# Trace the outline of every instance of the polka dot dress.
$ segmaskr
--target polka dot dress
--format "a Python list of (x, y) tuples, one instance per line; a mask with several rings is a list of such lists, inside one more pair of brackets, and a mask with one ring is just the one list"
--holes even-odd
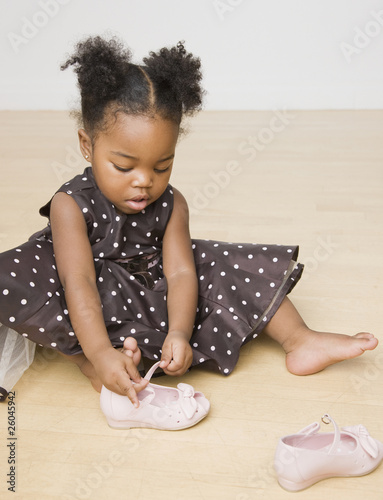
[[(166, 303), (167, 287), (162, 270), (162, 239), (173, 208), (173, 193), (170, 184), (159, 199), (138, 214), (120, 215), (97, 187), (90, 166), (84, 172), (62, 186), (59, 190), (71, 196), (77, 203), (84, 215), (92, 248), (98, 289), (103, 307), (103, 315), (110, 339), (115, 347), (120, 347), (128, 336), (135, 337), (144, 356), (154, 360), (160, 359), (162, 346), (168, 329), (167, 307)], [(298, 246), (243, 244), (193, 239), (192, 243), (199, 284), (199, 297), (193, 334), (190, 342), (193, 349), (193, 365), (209, 362), (225, 375), (229, 374), (237, 364), (240, 347), (258, 335), (272, 318), (284, 298), (299, 280), (303, 266), (296, 263)], [(83, 352), (71, 324), (63, 290), (57, 273), (49, 223), (45, 229), (35, 234), (25, 243), (16, 248), (0, 254), (0, 321), (37, 344), (56, 349), (66, 354), (74, 354)], [(39, 211), (49, 218), (50, 202)]]

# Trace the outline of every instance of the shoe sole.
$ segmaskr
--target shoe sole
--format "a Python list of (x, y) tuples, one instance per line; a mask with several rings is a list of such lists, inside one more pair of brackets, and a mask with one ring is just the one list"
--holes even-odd
[(116, 421), (113, 419), (107, 417), (107, 422), (110, 428), (114, 429), (123, 430), (127, 430), (135, 428), (146, 428), (160, 430), (165, 430), (172, 431), (181, 430), (192, 427), (198, 423), (206, 417), (206, 415), (202, 416), (191, 424), (187, 424), (183, 426), (177, 427), (169, 427), (159, 426), (153, 423), (147, 422), (136, 421), (132, 422), (126, 422)]
[(338, 475), (326, 474), (321, 476), (317, 476), (315, 479), (311, 479), (303, 482), (298, 483), (281, 478), (278, 478), (278, 482), (281, 487), (287, 491), (291, 492), (296, 491), (301, 491), (308, 488), (313, 485), (323, 480), (333, 478), (361, 477), (369, 474), (375, 470), (379, 467), (380, 463), (372, 469), (366, 472), (358, 474), (342, 475)]

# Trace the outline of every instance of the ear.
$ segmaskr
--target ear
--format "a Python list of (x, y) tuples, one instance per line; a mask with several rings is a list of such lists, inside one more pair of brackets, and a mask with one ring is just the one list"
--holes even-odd
[(89, 136), (84, 129), (79, 129), (78, 132), (79, 144), (81, 152), (84, 157), (87, 161), (91, 162), (92, 154), (92, 142)]

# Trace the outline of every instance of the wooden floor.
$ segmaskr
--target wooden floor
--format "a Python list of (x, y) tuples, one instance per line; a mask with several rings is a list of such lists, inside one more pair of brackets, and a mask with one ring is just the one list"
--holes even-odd
[[(294, 432), (329, 412), (341, 426), (363, 423), (373, 436), (383, 441), (383, 263), (383, 111), (266, 111), (258, 112), (204, 112), (193, 120), (189, 133), (180, 141), (172, 183), (184, 193), (190, 205), (192, 237), (244, 242), (300, 244), (300, 261), (306, 264), (305, 275), (290, 297), (311, 327), (352, 334), (362, 330), (374, 332), (381, 342), (377, 349), (357, 359), (335, 365), (318, 374), (301, 378), (287, 373), (281, 348), (263, 336), (245, 346), (235, 371), (228, 378), (197, 368), (182, 378), (209, 397), (212, 407), (209, 417), (193, 428), (177, 432), (146, 430), (115, 431), (108, 427), (99, 406), (99, 396), (77, 369), (52, 351), (38, 350), (34, 364), (16, 386), (17, 443), (16, 498), (46, 500), (58, 499), (213, 500), (291, 499), (295, 495), (279, 488), (273, 468), (273, 456), (279, 437)], [(17, 245), (46, 224), (37, 211), (64, 181), (82, 171), (86, 164), (77, 151), (76, 125), (62, 112), (1, 112), (0, 252)], [(383, 497), (383, 466), (366, 477), (328, 479), (296, 495), (300, 500), (322, 499), (375, 500)], [(8, 498), (6, 475), (9, 471), (7, 439), (7, 404), (0, 404), (0, 498)], [(166, 376), (157, 383), (173, 385), (179, 381)]]

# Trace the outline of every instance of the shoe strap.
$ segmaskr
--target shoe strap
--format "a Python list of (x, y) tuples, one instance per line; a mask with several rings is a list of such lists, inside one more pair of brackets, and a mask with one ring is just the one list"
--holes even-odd
[(150, 380), (156, 370), (159, 366), (161, 362), (162, 361), (158, 361), (152, 366), (146, 374), (144, 378), (145, 379)]
[(320, 428), (320, 424), (317, 422), (313, 422), (315, 423), (310, 424), (307, 426), (298, 431), (298, 434), (302, 434), (309, 435), (316, 434), (319, 430)]
[(328, 452), (329, 455), (333, 454), (337, 447), (338, 447), (340, 440), (340, 431), (338, 426), (336, 423), (329, 414), (324, 414), (321, 419), (323, 423), (327, 425), (332, 422), (334, 429), (334, 439), (332, 444)]

